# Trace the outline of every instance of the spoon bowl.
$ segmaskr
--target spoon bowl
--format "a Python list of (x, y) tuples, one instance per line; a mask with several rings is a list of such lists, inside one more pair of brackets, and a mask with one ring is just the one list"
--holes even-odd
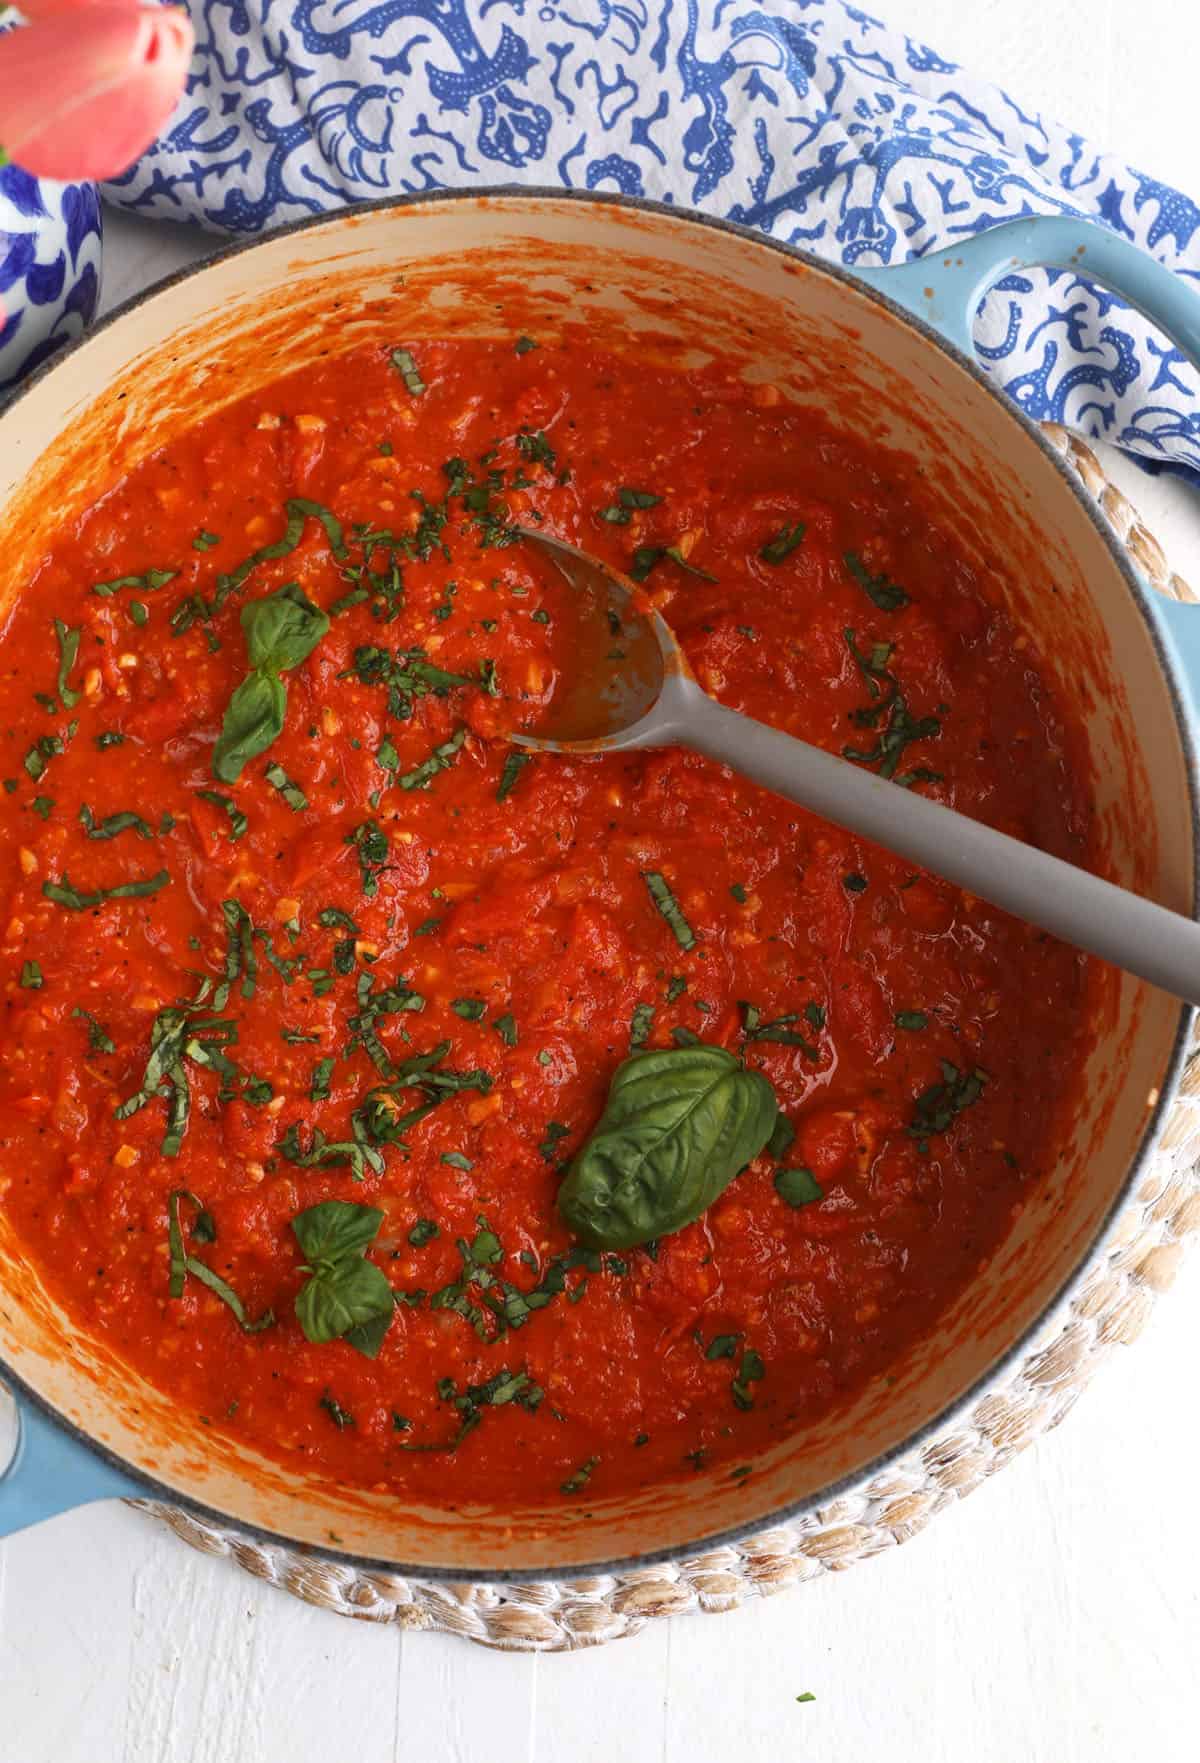
[(538, 731), (515, 733), (509, 738), (525, 749), (565, 754), (597, 754), (684, 745), (1001, 908), (1192, 1003), (1200, 1006), (1200, 924), (833, 754), (721, 705), (698, 684), (670, 627), (631, 580), (581, 549), (542, 531), (520, 528), (522, 538), (554, 566), (577, 595), (578, 635), (571, 678), (549, 704)]

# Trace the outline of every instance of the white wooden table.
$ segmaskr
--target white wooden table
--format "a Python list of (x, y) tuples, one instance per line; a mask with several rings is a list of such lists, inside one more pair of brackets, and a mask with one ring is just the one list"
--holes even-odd
[[(1200, 1449), (1200, 1257), (1158, 1307), (1140, 1344), (1117, 1355), (1065, 1425), (904, 1549), (732, 1614), (655, 1624), (635, 1640), (582, 1654), (538, 1658), (487, 1653), (458, 1641), (353, 1623), (309, 1609), (187, 1549), (152, 1521), (116, 1505), (71, 1514), (0, 1546), (0, 1763), (460, 1763), (613, 1763), (765, 1763), (776, 1756), (834, 1763), (1192, 1763), (1197, 1756), (1196, 1671), (1200, 1629), (1200, 1533), (1195, 1486)], [(1200, 10), (1188, 0), (875, 0), (870, 8), (1007, 85), (1023, 102), (1062, 117), (1145, 168), (1200, 191), (1200, 143), (1194, 109)], [(109, 232), (107, 297), (110, 303), (212, 248), (197, 234), (114, 219)], [(1107, 456), (1106, 463), (1145, 513), (1178, 569), (1200, 584), (1200, 497)]]

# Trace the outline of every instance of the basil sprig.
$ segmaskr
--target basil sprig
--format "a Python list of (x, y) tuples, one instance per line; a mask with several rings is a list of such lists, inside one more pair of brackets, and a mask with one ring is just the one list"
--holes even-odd
[(307, 1339), (319, 1345), (341, 1337), (367, 1357), (375, 1358), (395, 1312), (391, 1285), (379, 1267), (365, 1259), (365, 1252), (379, 1231), (384, 1215), (380, 1209), (331, 1199), (303, 1211), (291, 1223), (305, 1258), (305, 1269), (310, 1275), (294, 1300), (297, 1319)]
[(292, 582), (274, 594), (247, 604), (240, 612), (251, 670), (233, 693), (213, 755), (213, 774), (223, 782), (235, 782), (248, 761), (265, 751), (283, 731), (288, 693), (281, 674), (302, 664), (329, 629), (329, 618)]
[(771, 1084), (720, 1047), (701, 1044), (638, 1053), (618, 1067), (605, 1109), (595, 1130), (571, 1163), (558, 1195), (558, 1207), (569, 1228), (585, 1243), (604, 1250), (640, 1245), (677, 1230), (698, 1217), (766, 1145), (775, 1126), (778, 1110)]

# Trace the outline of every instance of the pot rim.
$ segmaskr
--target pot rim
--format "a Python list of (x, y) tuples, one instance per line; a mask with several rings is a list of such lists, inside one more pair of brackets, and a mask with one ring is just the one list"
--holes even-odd
[[(1182, 1077), (1195, 1011), (1183, 1003), (1156, 1102), (1148, 1111), (1137, 1149), (1095, 1232), (1067, 1277), (1033, 1319), (984, 1372), (924, 1424), (857, 1469), (807, 1496), (689, 1541), (631, 1555), (552, 1567), (482, 1567), (409, 1564), (293, 1537), (212, 1507), (129, 1463), (58, 1410), (0, 1357), (2, 1379), (83, 1449), (144, 1487), (144, 1495), (265, 1543), (297, 1550), (356, 1570), (387, 1573), (417, 1580), (494, 1584), (572, 1580), (675, 1561), (697, 1552), (735, 1544), (765, 1529), (795, 1521), (857, 1489), (940, 1433), (1003, 1379), (1054, 1315), (1064, 1310), (1104, 1250), (1162, 1132)], [(1193, 918), (1200, 903), (1200, 749), (1184, 686), (1152, 609), (1149, 586), (1143, 583), (1099, 508), (1034, 421), (998, 388), (978, 363), (923, 319), (840, 264), (717, 215), (650, 199), (540, 185), (495, 185), (431, 190), (386, 197), (288, 223), (266, 234), (233, 242), (127, 298), (32, 373), (15, 396), (0, 409), (0, 420), (6, 420), (43, 378), (59, 369), (101, 332), (129, 317), (146, 303), (240, 255), (303, 232), (343, 224), (348, 217), (429, 205), (564, 202), (620, 209), (731, 234), (748, 246), (769, 250), (845, 285), (861, 298), (872, 301), (948, 357), (990, 394), (998, 412), (1031, 439), (1098, 534), (1144, 621), (1169, 694), (1186, 765), (1192, 838)]]

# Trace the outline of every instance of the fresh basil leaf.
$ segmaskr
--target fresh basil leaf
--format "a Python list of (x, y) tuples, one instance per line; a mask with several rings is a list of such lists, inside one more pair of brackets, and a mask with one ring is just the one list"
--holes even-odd
[(361, 1255), (373, 1241), (383, 1223), (384, 1213), (379, 1209), (356, 1203), (330, 1199), (300, 1213), (292, 1222), (292, 1228), (307, 1262), (314, 1265), (324, 1261), (332, 1261), (354, 1254)]
[(767, 1144), (779, 1113), (773, 1091), (764, 1076), (748, 1070), (721, 1047), (701, 1045), (635, 1054), (618, 1067), (603, 1115), (589, 1139), (573, 1160), (558, 1193), (558, 1207), (566, 1223), (583, 1242), (595, 1247), (619, 1249), (645, 1243), (683, 1227), (700, 1215)]
[(295, 1299), (296, 1316), (307, 1339), (315, 1344), (323, 1344), (383, 1320), (384, 1327), (377, 1332), (369, 1331), (350, 1342), (370, 1357), (374, 1357), (394, 1311), (391, 1285), (376, 1264), (356, 1255), (342, 1259), (330, 1267), (322, 1267), (307, 1280)]
[(824, 1191), (809, 1168), (801, 1166), (793, 1168), (785, 1168), (777, 1170), (774, 1177), (774, 1186), (781, 1199), (790, 1207), (796, 1209), (824, 1198)]
[(212, 766), (214, 774), (222, 781), (231, 783), (236, 781), (247, 763), (267, 749), (282, 732), (286, 716), (287, 693), (285, 683), (276, 675), (256, 671), (247, 675), (233, 693), (223, 721), (222, 730), (213, 751)]
[(302, 664), (329, 630), (329, 617), (312, 603), (296, 583), (291, 583), (265, 598), (247, 603), (241, 611), (241, 622), (246, 638), (248, 660), (252, 668), (272, 673), (283, 673)]
[(771, 565), (777, 565), (783, 562), (791, 552), (801, 544), (805, 536), (806, 526), (805, 522), (798, 521), (789, 527), (786, 523), (776, 535), (763, 545), (759, 553), (761, 559)]

